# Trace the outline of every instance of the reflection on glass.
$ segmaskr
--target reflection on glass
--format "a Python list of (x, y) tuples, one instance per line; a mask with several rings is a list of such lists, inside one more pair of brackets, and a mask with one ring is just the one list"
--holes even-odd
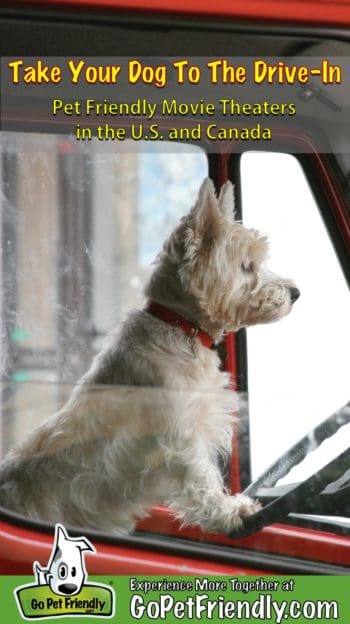
[(171, 151), (161, 151), (158, 145), (148, 146), (145, 152), (141, 141), (131, 150), (127, 141), (118, 146), (96, 141), (81, 145), (69, 137), (37, 134), (2, 133), (1, 152), (2, 164), (2, 206), (1, 227), (3, 240), (1, 266), (1, 377), (17, 381), (40, 380), (75, 382), (86, 369), (93, 355), (100, 347), (106, 333), (120, 323), (127, 310), (140, 303), (142, 286), (150, 263), (158, 252), (164, 240), (183, 214), (188, 211), (189, 204), (207, 171), (206, 157), (198, 148), (171, 144)]

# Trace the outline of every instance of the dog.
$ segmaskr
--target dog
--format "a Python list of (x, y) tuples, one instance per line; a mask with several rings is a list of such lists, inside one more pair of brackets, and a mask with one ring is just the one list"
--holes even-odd
[(33, 564), (33, 568), (35, 575), (37, 585), (48, 585), (55, 594), (62, 595), (74, 595), (79, 593), (87, 576), (83, 555), (83, 551), (96, 551), (87, 538), (82, 537), (78, 538), (71, 538), (63, 526), (56, 523), (55, 534), (55, 539), (52, 552), (51, 557), (46, 568), (42, 567), (37, 561)]
[(164, 244), (144, 291), (147, 303), (143, 309), (132, 311), (120, 329), (112, 332), (105, 346), (75, 388), (67, 404), (38, 428), (3, 460), (0, 466), (0, 504), (30, 517), (82, 527), (90, 527), (122, 533), (132, 532), (138, 518), (147, 514), (147, 508), (157, 504), (168, 505), (184, 525), (198, 525), (205, 531), (229, 532), (241, 526), (244, 518), (260, 509), (259, 503), (242, 494), (231, 495), (225, 487), (218, 460), (219, 456), (227, 457), (232, 449), (232, 432), (237, 400), (229, 374), (221, 370), (217, 351), (211, 347), (227, 333), (256, 324), (276, 321), (288, 314), (300, 293), (293, 282), (264, 269), (269, 244), (266, 237), (235, 220), (233, 188), (231, 182), (224, 183), (218, 198), (212, 181), (207, 178), (201, 186), (196, 203)]

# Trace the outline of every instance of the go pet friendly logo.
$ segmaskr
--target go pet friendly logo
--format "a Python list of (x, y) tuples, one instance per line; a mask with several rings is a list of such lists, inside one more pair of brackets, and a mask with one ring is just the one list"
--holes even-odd
[(85, 537), (71, 538), (63, 526), (57, 523), (55, 530), (55, 539), (50, 559), (46, 567), (42, 567), (37, 561), (32, 565), (36, 583), (22, 586), (16, 589), (14, 593), (21, 616), (25, 619), (40, 619), (54, 617), (78, 616), (101, 617), (112, 617), (114, 613), (115, 594), (113, 589), (106, 585), (95, 583), (87, 583), (87, 574), (84, 561), (84, 551), (96, 551), (89, 541)]

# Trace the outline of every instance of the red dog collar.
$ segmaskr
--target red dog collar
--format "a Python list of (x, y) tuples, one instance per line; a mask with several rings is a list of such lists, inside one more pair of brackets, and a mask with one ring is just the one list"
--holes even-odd
[(180, 328), (189, 338), (197, 338), (201, 341), (203, 345), (209, 348), (213, 345), (214, 341), (210, 335), (200, 329), (194, 324), (162, 305), (152, 301), (149, 301), (145, 306), (144, 310), (163, 321), (172, 326)]

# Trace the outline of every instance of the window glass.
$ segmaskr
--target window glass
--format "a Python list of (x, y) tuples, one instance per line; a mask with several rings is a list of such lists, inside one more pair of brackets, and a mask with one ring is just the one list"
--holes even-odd
[(142, 288), (149, 266), (180, 217), (187, 212), (202, 180), (207, 174), (207, 158), (200, 149), (186, 145), (147, 145), (147, 152), (142, 143), (113, 145), (96, 141), (81, 145), (68, 136), (16, 133), (1, 133), (1, 188), (2, 194), (1, 229), (2, 245), (1, 274), (1, 378), (18, 385), (4, 386), (2, 409), (2, 448), (3, 452), (38, 423), (55, 411), (69, 395), (72, 386), (87, 369), (95, 353), (99, 350), (106, 334), (120, 323), (128, 309), (142, 303)]
[[(302, 294), (289, 316), (275, 324), (248, 328), (248, 371), (252, 474), (254, 479), (300, 438), (349, 400), (349, 373), (348, 356), (350, 348), (349, 322), (350, 314), (350, 299), (348, 289), (338, 261), (303, 171), (296, 158), (286, 154), (249, 152), (243, 155), (241, 164), (244, 225), (261, 230), (268, 235), (270, 242), (269, 268), (274, 272), (294, 280)], [(350, 427), (343, 427), (341, 436), (334, 436), (334, 442), (322, 445), (316, 453), (308, 458), (293, 475), (293, 480), (301, 480), (336, 454), (350, 445)]]

